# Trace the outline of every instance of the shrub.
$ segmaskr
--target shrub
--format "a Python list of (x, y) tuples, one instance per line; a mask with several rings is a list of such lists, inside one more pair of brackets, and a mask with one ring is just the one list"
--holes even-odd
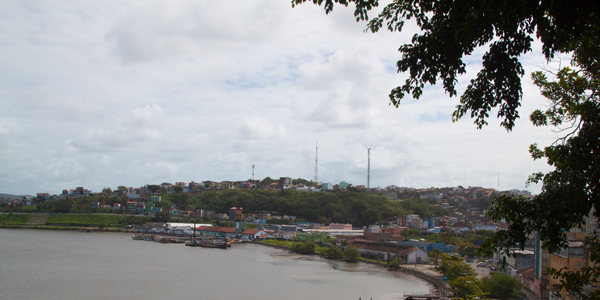
[(360, 253), (358, 249), (356, 247), (350, 246), (345, 249), (343, 253), (345, 259), (351, 262), (358, 262), (360, 258)]
[(388, 269), (396, 270), (396, 269), (400, 268), (401, 262), (402, 264), (402, 259), (399, 257), (396, 258), (387, 264)]
[(341, 249), (335, 245), (331, 244), (330, 244), (328, 248), (324, 251), (324, 256), (328, 258), (332, 258), (337, 259), (342, 258), (344, 255)]
[(315, 244), (311, 242), (302, 242), (298, 243), (294, 243), (292, 246), (291, 250), (297, 253), (304, 254), (314, 254), (315, 250)]

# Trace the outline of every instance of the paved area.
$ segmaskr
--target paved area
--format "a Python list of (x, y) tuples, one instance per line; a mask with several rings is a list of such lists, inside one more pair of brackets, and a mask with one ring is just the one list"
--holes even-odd
[(477, 278), (481, 279), (482, 278), (490, 275), (491, 270), (489, 265), (481, 267), (479, 267), (477, 266), (478, 262), (476, 261), (473, 262), (468, 264), (472, 267), (471, 268), (477, 272)]
[(441, 276), (441, 274), (436, 271), (433, 264), (404, 264), (406, 265), (401, 265), (402, 268), (414, 269), (419, 271), (419, 272), (427, 274), (427, 275), (435, 277), (436, 276)]

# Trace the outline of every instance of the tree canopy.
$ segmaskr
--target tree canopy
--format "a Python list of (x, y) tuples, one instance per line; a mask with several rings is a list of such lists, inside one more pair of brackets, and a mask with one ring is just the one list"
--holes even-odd
[[(460, 96), (460, 102), (453, 114), (453, 121), (469, 114), (479, 129), (486, 125), (491, 112), (496, 109), (502, 126), (509, 130), (513, 130), (522, 98), (522, 79), (525, 74), (519, 58), (531, 50), (537, 37), (545, 59), (550, 60), (560, 53), (570, 55), (572, 68), (568, 67), (551, 72), (536, 72), (532, 77), (534, 82), (549, 101), (549, 108), (531, 113), (530, 119), (535, 126), (551, 126), (563, 134), (556, 142), (541, 149), (535, 144), (529, 149), (534, 159), (545, 159), (554, 170), (545, 174), (537, 173), (530, 177), (529, 182), (542, 182), (542, 192), (533, 199), (505, 196), (495, 199), (489, 214), (494, 220), (506, 219), (510, 228), (498, 232), (482, 247), (488, 255), (499, 247), (510, 253), (509, 249), (516, 246), (523, 247), (525, 239), (533, 233), (538, 233), (545, 248), (552, 252), (567, 246), (565, 231), (582, 225), (586, 217), (600, 217), (600, 126), (598, 120), (600, 113), (600, 62), (600, 1), (549, 1), (530, 0), (518, 1), (395, 0), (385, 6), (378, 16), (369, 21), (369, 12), (380, 3), (376, 0), (292, 0), (292, 6), (309, 1), (323, 6), (326, 13), (331, 12), (336, 3), (346, 6), (354, 4), (356, 21), (368, 21), (367, 30), (374, 32), (384, 29), (394, 32), (400, 32), (408, 19), (414, 21), (421, 30), (412, 36), (411, 43), (400, 46), (401, 59), (396, 63), (398, 72), (406, 72), (410, 75), (404, 84), (393, 89), (389, 95), (391, 104), (397, 107), (406, 95), (419, 99), (426, 84), (434, 85), (441, 83), (449, 96), (457, 96), (458, 78), (466, 73), (465, 57), (472, 55), (477, 47), (488, 48), (482, 58), (482, 68)], [(552, 272), (563, 280), (558, 288), (567, 288), (569, 292), (581, 293), (583, 286), (600, 277), (600, 245), (598, 239), (592, 236), (586, 242), (590, 250), (591, 266), (582, 268), (576, 272), (561, 270)], [(582, 297), (600, 298), (600, 293), (593, 293)], [(548, 80), (548, 73), (556, 80)]]
[(481, 282), (482, 290), (485, 292), (489, 293), (488, 297), (494, 299), (517, 299), (524, 298), (523, 287), (519, 280), (513, 278), (509, 275), (497, 272), (493, 272), (488, 276), (483, 278)]
[(227, 213), (232, 206), (243, 207), (245, 213), (275, 212), (281, 215), (295, 216), (312, 222), (327, 223), (350, 223), (354, 226), (364, 226), (380, 221), (384, 221), (408, 214), (408, 210), (403, 207), (401, 202), (389, 199), (385, 197), (363, 191), (327, 192), (316, 193), (291, 190), (272, 190), (252, 189), (250, 190), (208, 190), (193, 194), (171, 194), (163, 195), (160, 205), (164, 207), (165, 204), (174, 204), (187, 210), (201, 209), (206, 210), (213, 210), (220, 213)]
[[(426, 84), (435, 85), (440, 81), (449, 96), (457, 96), (456, 84), (459, 76), (466, 73), (465, 57), (471, 55), (477, 47), (488, 47), (482, 58), (484, 66), (462, 94), (454, 116), (455, 120), (469, 113), (478, 127), (485, 125), (492, 109), (498, 107), (498, 117), (503, 119), (501, 125), (510, 130), (515, 124), (522, 95), (521, 80), (524, 70), (518, 58), (532, 49), (534, 37), (540, 39), (545, 57), (550, 60), (558, 53), (572, 53), (583, 66), (598, 69), (597, 57), (600, 49), (600, 3), (596, 1), (506, 1), (396, 0), (388, 4), (378, 16), (369, 21), (367, 29), (374, 32), (384, 29), (394, 32), (401, 32), (407, 20), (414, 20), (422, 32), (414, 33), (411, 43), (399, 46), (402, 57), (397, 63), (398, 72), (408, 72), (410, 76), (403, 85), (393, 89), (390, 94), (391, 105), (398, 106), (407, 93), (418, 100)], [(379, 0), (292, 0), (292, 6), (306, 2), (322, 5), (327, 13), (332, 11), (336, 3), (347, 6), (352, 2), (355, 6), (354, 14), (357, 21), (368, 21), (370, 11), (379, 5)]]

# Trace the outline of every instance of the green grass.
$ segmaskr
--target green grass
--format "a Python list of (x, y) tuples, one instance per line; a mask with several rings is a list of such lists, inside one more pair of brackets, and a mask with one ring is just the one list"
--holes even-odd
[(387, 263), (386, 261), (378, 259), (368, 258), (360, 256), (360, 261), (366, 261), (374, 263), (386, 265)]
[(273, 239), (271, 240), (267, 240), (259, 241), (258, 243), (268, 244), (280, 246), (291, 248), (294, 243), (294, 241), (290, 241), (278, 240)]
[(14, 225), (27, 224), (31, 218), (31, 214), (4, 214), (0, 215), (0, 223), (8, 225)]
[(96, 225), (109, 226), (119, 226), (120, 216), (114, 215), (85, 215), (63, 214), (55, 214), (50, 216), (46, 222), (48, 224), (68, 224), (71, 226), (87, 226), (92, 224)]

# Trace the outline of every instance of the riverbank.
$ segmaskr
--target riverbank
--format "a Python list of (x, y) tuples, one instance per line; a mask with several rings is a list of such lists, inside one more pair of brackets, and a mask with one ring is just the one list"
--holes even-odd
[(378, 268), (363, 265), (335, 262), (317, 257), (291, 255), (281, 250), (245, 243), (233, 246), (227, 250), (184, 246), (175, 244), (152, 243), (132, 240), (129, 233), (88, 233), (73, 231), (13, 230), (0, 229), (0, 252), (4, 256), (0, 261), (0, 269), (6, 275), (0, 281), (1, 299), (34, 299), (45, 294), (57, 299), (88, 299), (92, 300), (117, 299), (242, 299), (249, 300), (282, 299), (296, 300), (311, 299), (345, 300), (350, 299), (402, 299), (404, 293), (414, 292), (428, 293), (432, 285), (413, 276), (394, 277), (391, 273), (386, 276), (378, 274)]
[(89, 228), (108, 229), (105, 231), (112, 231), (123, 228), (127, 225), (132, 224), (132, 216), (122, 215), (100, 214), (67, 214), (19, 213), (10, 213), (6, 214), (0, 214), (0, 228), (15, 228), (38, 229), (54, 229), (66, 227), (83, 228)]
[[(435, 293), (445, 297), (450, 293), (450, 288), (444, 280), (442, 275), (430, 269), (430, 265), (403, 265), (397, 270), (391, 270), (387, 268), (387, 264), (385, 262), (372, 260), (360, 257), (359, 262), (377, 266), (389, 272), (399, 272), (411, 275), (424, 280), (434, 286)], [(268, 244), (270, 243), (253, 242), (253, 244), (260, 245), (283, 250), (291, 251), (290, 248), (282, 245)], [(311, 255), (319, 256), (318, 252)]]
[[(134, 230), (117, 227), (100, 225), (89, 222), (87, 226), (82, 222), (82, 218), (90, 218), (86, 221), (92, 221), (92, 215), (79, 215), (76, 220), (79, 226), (73, 226), (74, 222), (57, 224), (49, 222), (58, 220), (51, 219), (52, 215), (44, 215), (38, 216), (34, 214), (30, 215), (21, 215), (13, 214), (12, 216), (6, 215), (3, 216), (0, 228), (13, 229), (36, 229), (66, 231), (93, 231), (112, 232), (135, 233)], [(413, 275), (424, 280), (433, 285), (440, 295), (446, 295), (448, 289), (446, 283), (442, 280), (442, 276), (434, 271), (428, 270), (424, 267), (419, 267), (412, 265), (405, 265), (398, 271)], [(381, 261), (375, 261), (364, 258), (360, 258), (360, 262), (376, 265), (387, 270), (386, 263)], [(290, 247), (282, 245), (278, 245), (263, 243), (253, 243), (255, 244), (283, 250), (290, 251)], [(94, 220), (105, 220), (114, 224), (115, 220), (111, 218), (100, 219), (95, 216)], [(58, 216), (53, 218), (61, 218), (59, 221), (65, 222), (64, 216)]]

